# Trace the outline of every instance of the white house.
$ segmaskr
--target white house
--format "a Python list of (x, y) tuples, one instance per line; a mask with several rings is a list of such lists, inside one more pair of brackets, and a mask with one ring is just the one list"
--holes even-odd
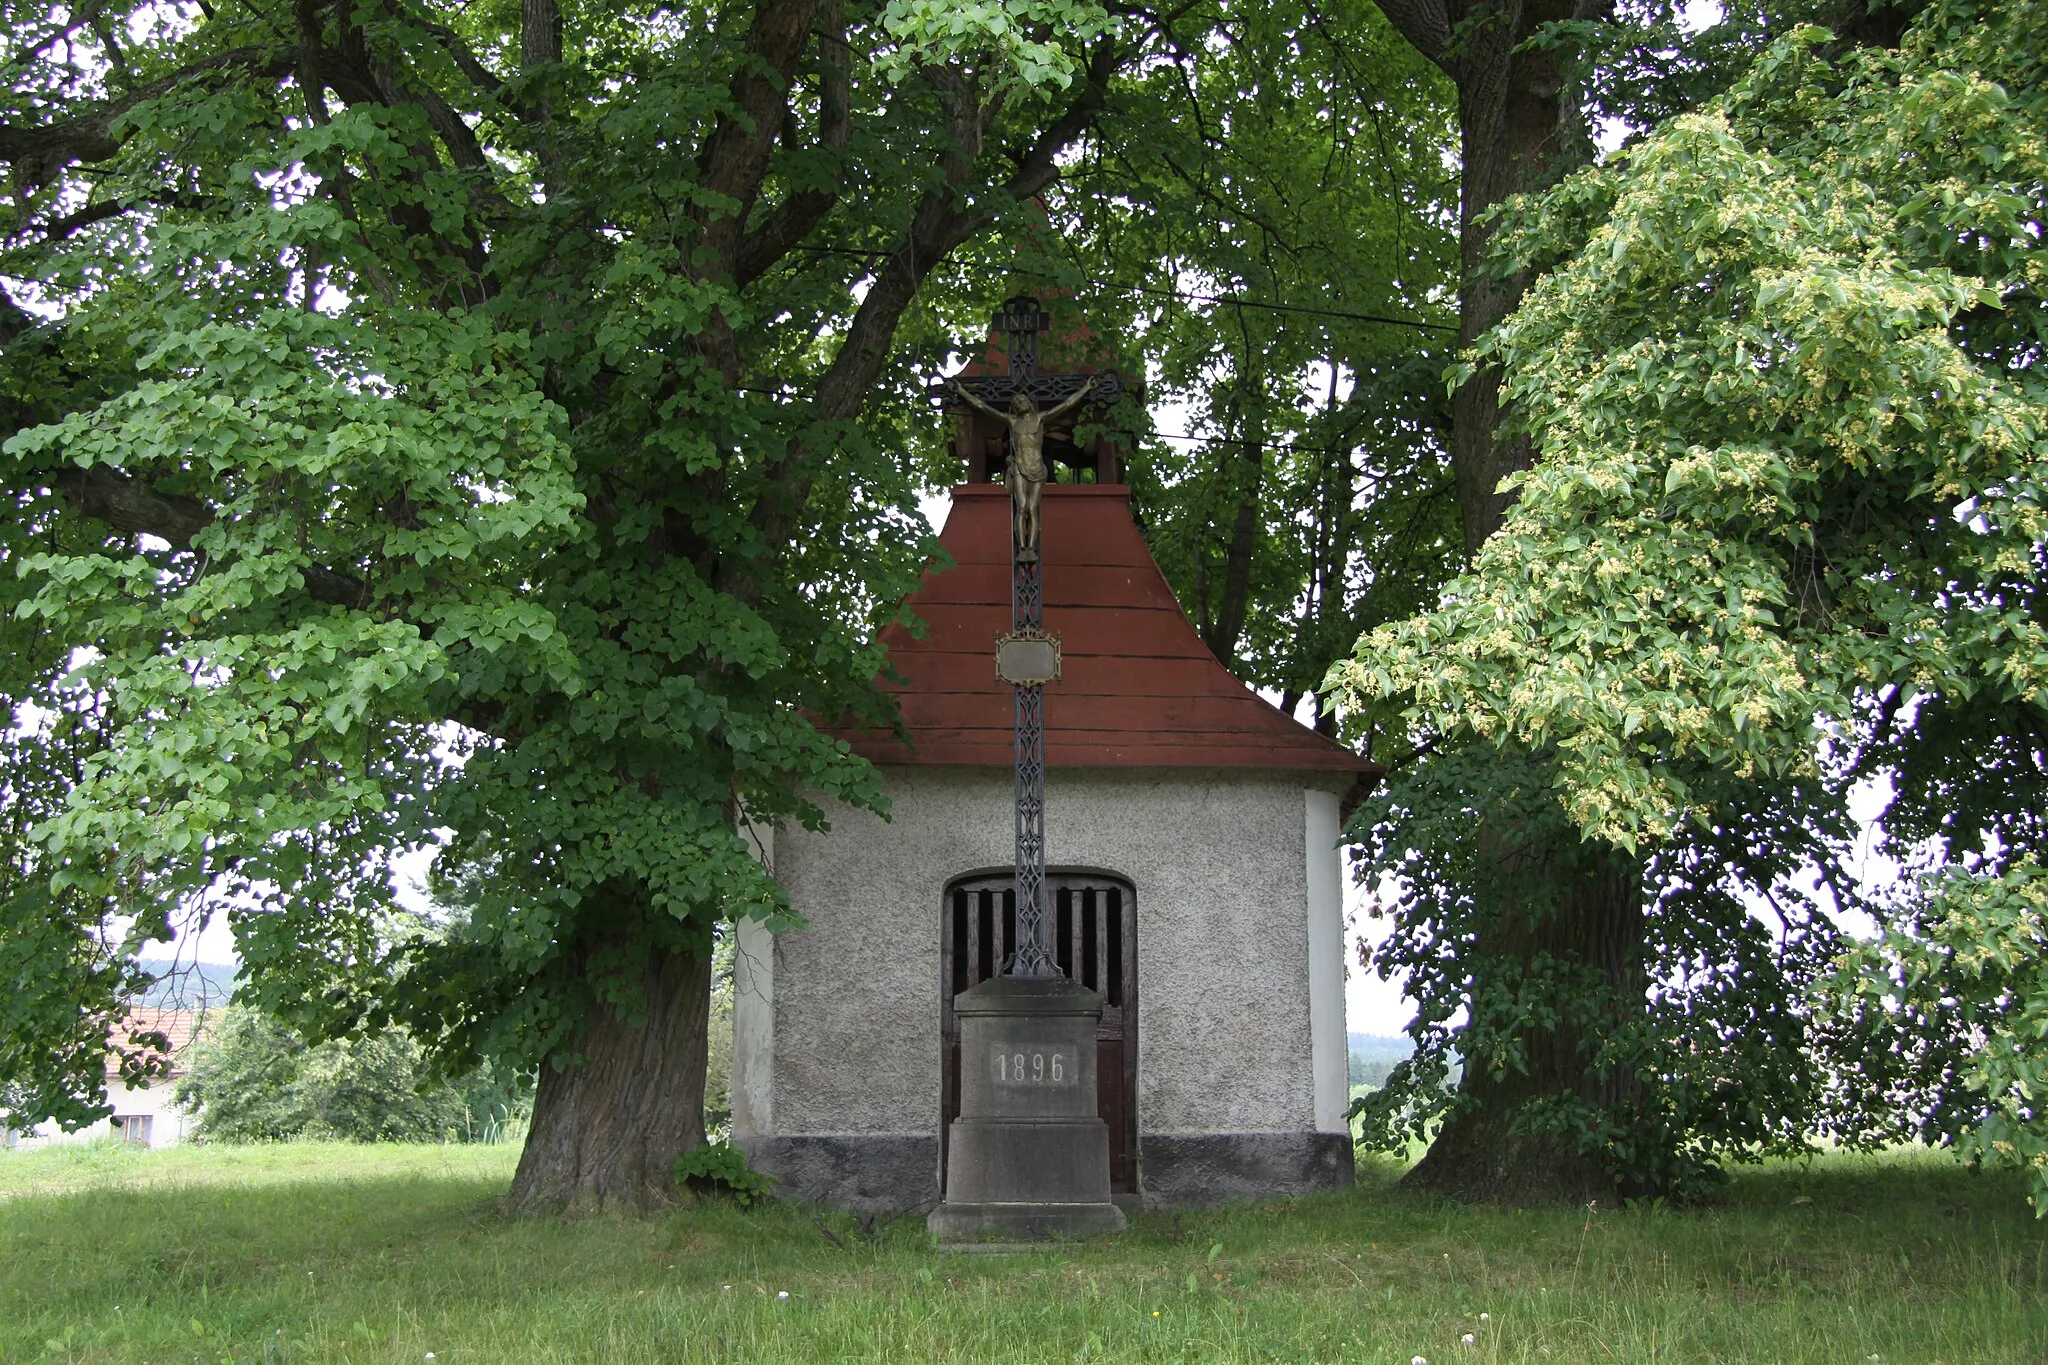
[(130, 1088), (119, 1075), (119, 1056), (109, 1048), (105, 1092), (115, 1111), (109, 1120), (67, 1134), (54, 1122), (45, 1122), (26, 1134), (0, 1128), (0, 1146), (32, 1147), (50, 1143), (91, 1141), (111, 1136), (144, 1147), (164, 1147), (182, 1142), (196, 1123), (196, 1116), (179, 1109), (173, 1098), (177, 1080), (185, 1074), (188, 1050), (204, 1025), (205, 1012), (186, 1009), (143, 1007), (134, 1012), (122, 1030), (161, 1030), (170, 1041), (171, 1073)]

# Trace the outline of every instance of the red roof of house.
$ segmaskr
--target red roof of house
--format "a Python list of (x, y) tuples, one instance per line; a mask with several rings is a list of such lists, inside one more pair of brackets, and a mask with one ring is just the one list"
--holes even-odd
[[(1174, 597), (1134, 522), (1125, 485), (1048, 485), (1044, 490), (1041, 537), (1045, 628), (1063, 638), (1063, 678), (1046, 687), (1046, 759), (1049, 767), (1257, 767), (1368, 774), (1378, 767), (1290, 717), (1239, 682), (1211, 655)], [(994, 677), (994, 644), (1010, 627), (1010, 507), (1004, 487), (992, 484), (956, 486), (941, 539), (956, 567), (929, 575), (907, 605), (928, 627), (922, 639), (895, 625), (882, 635), (905, 685), (895, 685), (912, 746), (875, 732), (840, 731), (860, 753), (876, 762), (1007, 766), (1013, 762), (1013, 689)]]
[(120, 1053), (135, 1050), (129, 1040), (132, 1033), (158, 1031), (165, 1035), (169, 1043), (170, 1077), (182, 1076), (189, 1069), (186, 1055), (191, 1044), (206, 1028), (205, 1013), (191, 1009), (138, 1006), (110, 1030), (107, 1074), (111, 1080), (120, 1072)]

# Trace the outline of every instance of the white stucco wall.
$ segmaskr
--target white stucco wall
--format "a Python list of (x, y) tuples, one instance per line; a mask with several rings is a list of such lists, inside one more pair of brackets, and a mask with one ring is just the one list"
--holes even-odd
[[(731, 1075), (732, 1135), (738, 1141), (775, 1131), (773, 1111), (774, 975), (772, 968), (773, 935), (759, 920), (743, 919), (737, 924), (734, 961), (733, 1002), (734, 1046)], [(775, 873), (776, 829), (748, 821), (744, 827), (756, 856), (771, 874)]]
[(115, 1081), (106, 1092), (116, 1117), (67, 1134), (55, 1121), (46, 1122), (25, 1134), (16, 1134), (11, 1144), (30, 1149), (41, 1145), (111, 1141), (123, 1132), (117, 1120), (125, 1116), (147, 1116), (150, 1120), (147, 1146), (154, 1148), (178, 1145), (187, 1140), (198, 1119), (175, 1104), (175, 1078), (131, 1089)]
[(773, 1056), (775, 1039), (774, 936), (760, 921), (748, 919), (739, 921), (736, 939), (733, 1010), (734, 1046), (731, 1077), (732, 1133), (736, 1141), (774, 1132)]
[[(1327, 1111), (1344, 1093), (1341, 941), (1334, 796), (1311, 774), (1233, 770), (1056, 770), (1048, 775), (1048, 865), (1113, 871), (1133, 883), (1138, 914), (1139, 1126), (1148, 1135), (1343, 1130)], [(830, 835), (783, 828), (774, 842), (774, 868), (810, 927), (773, 936), (743, 933), (736, 1001), (735, 1126), (738, 1134), (934, 1134), (939, 1110), (939, 915), (943, 887), (954, 876), (1006, 867), (1012, 859), (1012, 775), (1004, 770), (900, 767), (885, 770), (893, 820), (841, 810)], [(1338, 1090), (1326, 1094), (1332, 1056)]]

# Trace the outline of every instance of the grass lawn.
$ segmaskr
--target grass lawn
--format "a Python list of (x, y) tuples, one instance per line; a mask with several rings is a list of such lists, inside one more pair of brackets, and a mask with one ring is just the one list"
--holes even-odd
[(0, 1153), (0, 1361), (304, 1362), (1005, 1360), (1378, 1361), (1579, 1361), (2048, 1362), (2048, 1226), (2034, 1220), (2013, 1178), (1968, 1173), (1943, 1156), (1832, 1157), (1744, 1172), (1710, 1207), (1509, 1212), (1440, 1206), (1393, 1193), (1391, 1167), (1365, 1167), (1354, 1193), (1258, 1207), (1138, 1218), (1124, 1239), (1007, 1257), (934, 1252), (916, 1221), (898, 1222), (867, 1243), (847, 1218), (827, 1217), (836, 1246), (805, 1209), (704, 1204), (644, 1220), (511, 1221), (495, 1211), (517, 1155), (515, 1148), (297, 1145), (142, 1152), (109, 1147)]

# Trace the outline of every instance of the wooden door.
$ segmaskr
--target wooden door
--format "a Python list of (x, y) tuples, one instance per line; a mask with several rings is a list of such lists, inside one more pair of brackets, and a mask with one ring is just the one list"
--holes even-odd
[[(1137, 1192), (1137, 1081), (1136, 922), (1133, 889), (1122, 879), (1100, 873), (1048, 872), (1046, 879), (1047, 904), (1053, 915), (1055, 957), (1066, 975), (1102, 995), (1105, 1009), (1098, 1029), (1098, 1112), (1109, 1128), (1111, 1189), (1118, 1194)], [(960, 879), (946, 889), (941, 913), (942, 1081), (941, 1151), (942, 1171), (951, 1122), (959, 1116), (959, 1030), (952, 1000), (956, 994), (1001, 973), (1015, 947), (1015, 897), (1012, 875), (1004, 873)]]

